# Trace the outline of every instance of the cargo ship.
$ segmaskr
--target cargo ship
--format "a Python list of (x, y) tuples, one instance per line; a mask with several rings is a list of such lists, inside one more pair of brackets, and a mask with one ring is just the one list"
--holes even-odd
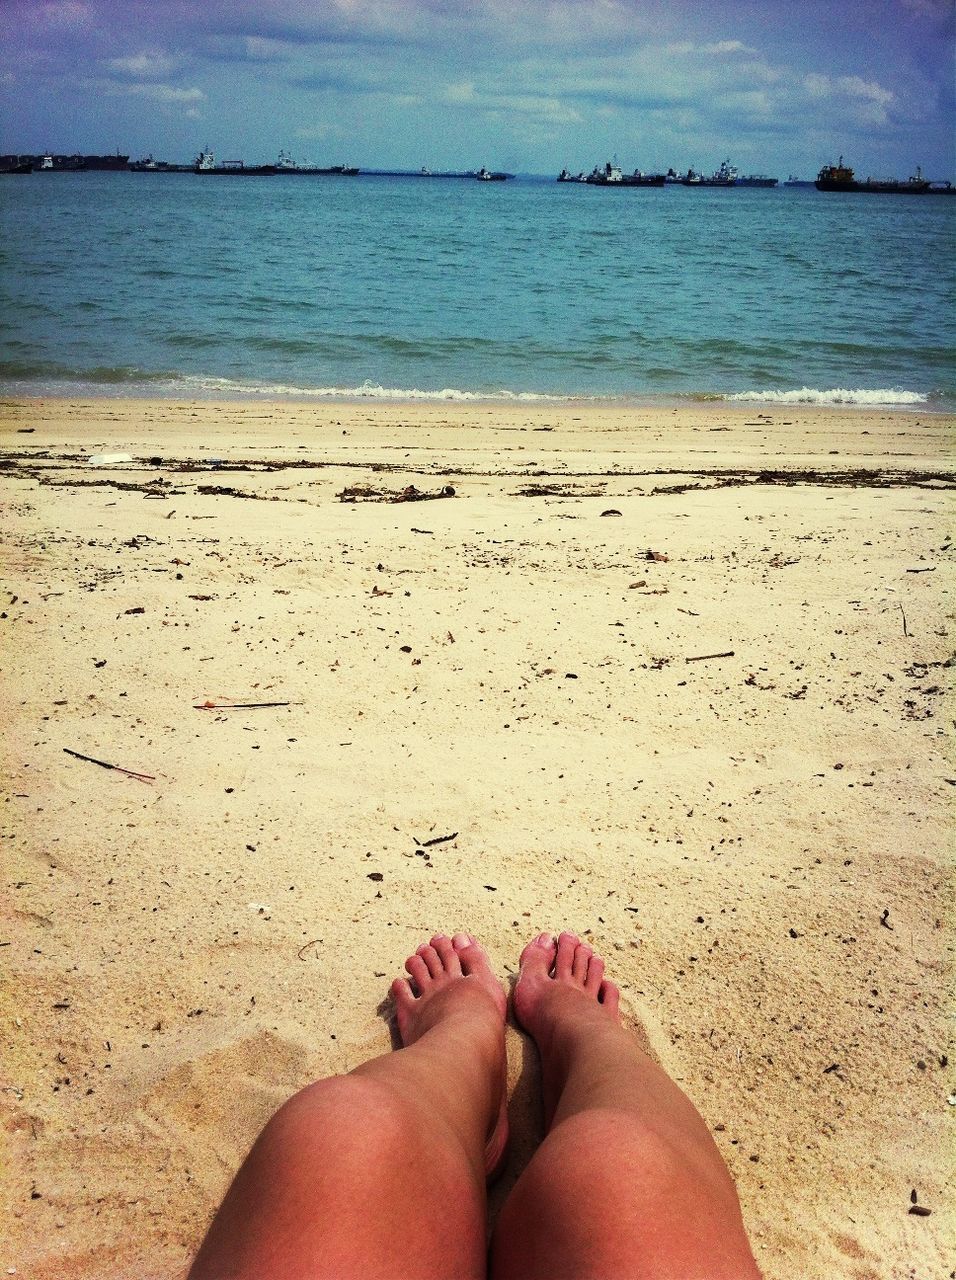
[(345, 165), (337, 165), (325, 167), (297, 164), (288, 151), (280, 150), (278, 158), (274, 167), (277, 173), (288, 175), (341, 176), (357, 176), (360, 171), (357, 167)]
[(156, 161), (151, 154), (137, 161), (133, 161), (129, 163), (130, 172), (159, 173), (179, 173), (192, 172), (195, 165), (174, 163), (162, 160)]
[(916, 174), (905, 180), (868, 178), (862, 181), (857, 180), (854, 175), (854, 170), (844, 165), (841, 155), (837, 165), (825, 165), (819, 172), (815, 185), (818, 190), (830, 192), (849, 192), (895, 194), (925, 194), (930, 191), (931, 182), (923, 177), (918, 167)]
[(195, 174), (209, 175), (242, 176), (274, 176), (279, 171), (275, 165), (256, 165), (246, 166), (242, 160), (229, 160), (216, 164), (214, 153), (208, 150), (199, 152), (192, 170)]
[(48, 153), (41, 155), (24, 156), (20, 159), (30, 161), (35, 172), (63, 171), (127, 171), (129, 166), (129, 156), (118, 153), (114, 155), (99, 155), (91, 154), (83, 155), (76, 153), (69, 155)]
[(603, 167), (596, 166), (588, 176), (572, 177), (564, 169), (557, 181), (582, 181), (590, 185), (624, 187), (635, 187), (664, 186), (665, 174), (649, 174), (636, 169), (630, 174), (625, 174), (617, 164), (606, 162)]
[(684, 176), (677, 175), (676, 181), (681, 185), (695, 187), (728, 187), (736, 185), (738, 178), (738, 171), (730, 165), (729, 160), (725, 160), (713, 174), (708, 176), (696, 172), (693, 168), (689, 168)]

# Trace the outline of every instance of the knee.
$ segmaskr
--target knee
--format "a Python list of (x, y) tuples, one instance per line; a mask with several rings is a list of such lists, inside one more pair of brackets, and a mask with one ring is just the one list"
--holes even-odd
[[(597, 1109), (570, 1117), (551, 1133), (560, 1141), (565, 1167), (577, 1168), (580, 1176), (595, 1190), (595, 1181), (607, 1181), (609, 1195), (619, 1191), (622, 1183), (632, 1189), (640, 1187), (658, 1194), (666, 1190), (686, 1192), (689, 1187), (722, 1198), (728, 1194), (737, 1197), (721, 1156), (706, 1131), (677, 1139), (665, 1129), (628, 1111)], [(588, 1153), (588, 1158), (581, 1160), (582, 1153)]]
[(345, 1164), (354, 1159), (364, 1162), (370, 1158), (386, 1158), (407, 1144), (414, 1127), (414, 1119), (401, 1098), (376, 1082), (352, 1076), (338, 1076), (312, 1083), (283, 1104), (269, 1122), (263, 1134), (263, 1139), (313, 1149), (334, 1150), (338, 1161)]

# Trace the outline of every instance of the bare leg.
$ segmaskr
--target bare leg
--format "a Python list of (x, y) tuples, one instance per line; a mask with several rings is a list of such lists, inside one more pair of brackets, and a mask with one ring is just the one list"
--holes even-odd
[(505, 994), (490, 968), (487, 955), (471, 936), (460, 932), (451, 939), (438, 934), (405, 963), (412, 980), (399, 979), (392, 985), (403, 1048), (361, 1066), (348, 1075), (317, 1082), (290, 1099), (268, 1123), (233, 1182), (193, 1265), (189, 1280), (306, 1280), (373, 1280), (377, 1277), (483, 1278), (486, 1264), (486, 1175), (502, 1156), (507, 1135), (504, 1054)]
[(646, 1055), (618, 1020), (618, 989), (604, 979), (604, 962), (574, 935), (565, 933), (556, 942), (542, 934), (525, 948), (514, 996), (515, 1015), (536, 1040), (541, 1056), (547, 1136), (518, 1181), (501, 1212), (493, 1240), (491, 1274), (494, 1280), (614, 1280), (619, 1277), (665, 1280), (746, 1280), (759, 1276), (743, 1227), (735, 1186), (701, 1116), (676, 1084)]

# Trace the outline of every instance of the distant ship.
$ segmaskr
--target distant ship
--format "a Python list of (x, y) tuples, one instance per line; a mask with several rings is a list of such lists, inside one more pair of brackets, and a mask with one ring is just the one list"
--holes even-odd
[(483, 166), (476, 172), (472, 175), (477, 179), (481, 181), (504, 181), (514, 176), (505, 172), (495, 171), (490, 171)]
[(208, 175), (241, 176), (274, 176), (278, 171), (276, 165), (264, 165), (246, 166), (242, 160), (230, 160), (217, 164), (213, 153), (207, 149), (200, 152), (193, 167), (193, 172), (197, 174)]
[(783, 185), (787, 187), (811, 188), (815, 185), (813, 180), (803, 180), (795, 175), (791, 174)]
[(131, 161), (128, 166), (131, 172), (165, 173), (179, 173), (192, 172), (196, 165), (174, 163), (154, 160), (151, 154), (136, 161)]
[(573, 178), (564, 171), (559, 176), (558, 181), (582, 181), (589, 184), (602, 186), (633, 187), (664, 186), (665, 174), (647, 174), (637, 169), (631, 174), (625, 174), (617, 164), (606, 162), (603, 167), (596, 166), (589, 175)]
[(128, 169), (129, 161), (129, 156), (120, 154), (117, 150), (117, 154), (104, 156), (96, 155), (85, 155), (81, 157), (84, 167), (88, 170), (124, 171)]
[(339, 165), (328, 167), (322, 167), (296, 164), (291, 155), (287, 151), (281, 150), (274, 168), (277, 173), (288, 175), (343, 176), (356, 176), (361, 171), (357, 168), (345, 165)]
[(821, 191), (903, 194), (927, 194), (931, 186), (929, 180), (923, 178), (918, 167), (916, 174), (905, 180), (868, 178), (863, 181), (855, 180), (853, 169), (845, 166), (841, 155), (837, 165), (825, 165), (820, 171), (815, 183), (816, 188)]
[(686, 175), (677, 179), (680, 184), (685, 186), (718, 187), (728, 187), (736, 185), (738, 181), (738, 172), (726, 159), (712, 175), (706, 176), (695, 172), (692, 168), (687, 171)]
[(66, 171), (73, 172), (89, 170), (110, 171), (126, 171), (129, 166), (129, 156), (118, 153), (114, 155), (82, 155), (78, 153), (68, 155), (51, 153), (19, 156), (18, 161), (23, 162), (29, 161), (34, 172)]
[(779, 180), (774, 177), (769, 177), (762, 175), (737, 176), (735, 185), (741, 187), (749, 187), (772, 188), (777, 186)]

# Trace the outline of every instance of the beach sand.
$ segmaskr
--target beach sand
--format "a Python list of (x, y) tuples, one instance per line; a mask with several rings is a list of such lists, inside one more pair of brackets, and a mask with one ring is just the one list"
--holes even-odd
[[(298, 1087), (390, 1049), (386, 990), (414, 946), (437, 930), (476, 932), (506, 980), (533, 933), (570, 927), (594, 943), (666, 1067), (701, 1108), (736, 1179), (756, 1255), (768, 1277), (937, 1277), (951, 1273), (953, 1045), (946, 1043), (954, 939), (947, 812), (956, 773), (944, 755), (952, 719), (952, 418), (907, 412), (702, 404), (625, 409), (554, 405), (211, 404), (79, 399), (2, 404), (4, 765), (3, 1035), (7, 1226), (0, 1267), (21, 1277), (179, 1277), (240, 1160), (271, 1111)], [(514, 1150), (494, 1211), (539, 1138), (535, 1050), (513, 1027), (508, 1033)], [(147, 781), (68, 755), (65, 749), (154, 777)], [(439, 500), (383, 502), (413, 486)], [(90, 465), (103, 452), (130, 453), (131, 463)]]

